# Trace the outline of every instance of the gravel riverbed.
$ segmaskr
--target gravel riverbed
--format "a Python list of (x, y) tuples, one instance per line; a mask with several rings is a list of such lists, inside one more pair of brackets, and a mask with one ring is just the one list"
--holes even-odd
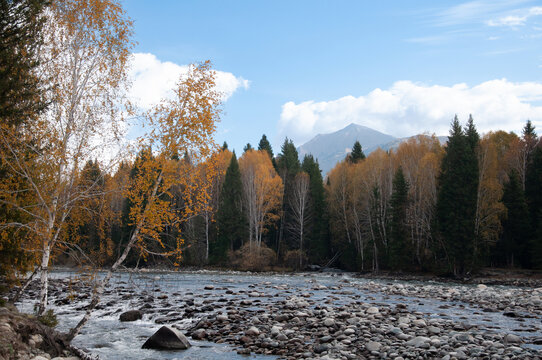
[[(342, 359), (542, 359), (542, 288), (493, 285), (468, 285), (448, 283), (365, 279), (348, 274), (250, 274), (201, 271), (197, 272), (179, 272), (118, 274), (107, 291), (92, 320), (74, 342), (105, 359), (198, 358), (223, 359), (240, 357), (298, 359), (305, 358)], [(61, 322), (59, 331), (66, 330), (75, 324), (89, 300), (89, 286), (78, 280), (75, 272), (57, 272), (51, 282), (51, 303)], [(181, 352), (160, 352), (140, 349), (142, 342), (162, 325), (175, 327), (188, 335), (196, 350)], [(29, 309), (39, 292), (34, 286), (19, 305), (22, 310)], [(120, 315), (130, 310), (134, 321), (120, 321)], [(110, 335), (102, 336), (105, 330)]]

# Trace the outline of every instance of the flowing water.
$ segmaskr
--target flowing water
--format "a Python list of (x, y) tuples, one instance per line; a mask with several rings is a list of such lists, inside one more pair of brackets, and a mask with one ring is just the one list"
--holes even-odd
[[(277, 357), (258, 355), (245, 356), (237, 354), (232, 346), (201, 341), (190, 340), (193, 346), (185, 351), (166, 351), (142, 350), (141, 346), (161, 325), (155, 323), (156, 318), (150, 319), (146, 313), (141, 320), (130, 322), (119, 322), (119, 316), (121, 312), (138, 308), (141, 304), (130, 298), (122, 299), (122, 294), (129, 290), (135, 290), (136, 297), (167, 295), (161, 304), (166, 312), (175, 312), (175, 300), (193, 299), (195, 307), (227, 300), (240, 294), (247, 295), (255, 291), (259, 292), (258, 301), (254, 301), (254, 310), (263, 309), (266, 303), (282, 300), (295, 295), (308, 297), (320, 303), (332, 299), (334, 305), (361, 302), (384, 306), (404, 303), (410, 312), (422, 312), (427, 318), (438, 317), (475, 325), (493, 332), (512, 333), (523, 337), (542, 332), (539, 317), (515, 319), (504, 316), (502, 312), (483, 312), (478, 308), (462, 302), (440, 300), (429, 297), (424, 298), (411, 296), (387, 295), (377, 291), (368, 291), (361, 288), (370, 280), (356, 278), (348, 274), (311, 273), (295, 274), (255, 274), (205, 271), (189, 272), (172, 272), (116, 273), (111, 281), (111, 291), (102, 297), (102, 303), (108, 305), (94, 312), (93, 317), (74, 340), (74, 345), (88, 350), (104, 359), (273, 359)], [(76, 324), (82, 315), (82, 307), (87, 302), (81, 294), (71, 294), (76, 297), (81, 295), (81, 301), (75, 301), (67, 305), (54, 305), (55, 299), (51, 298), (51, 306), (59, 318), (58, 330), (66, 331)], [(54, 271), (50, 278), (78, 280), (79, 274), (71, 271)], [(178, 319), (174, 324), (181, 329), (188, 329), (198, 317), (196, 313), (193, 318)], [(33, 304), (30, 300), (24, 300), (19, 306), (22, 311), (31, 312)], [(382, 280), (382, 285), (399, 284), (404, 282)], [(322, 287), (322, 291), (314, 291), (315, 284)], [(411, 281), (404, 286), (416, 286)], [(538, 345), (523, 345), (541, 349)], [(215, 288), (205, 289), (209, 284)]]

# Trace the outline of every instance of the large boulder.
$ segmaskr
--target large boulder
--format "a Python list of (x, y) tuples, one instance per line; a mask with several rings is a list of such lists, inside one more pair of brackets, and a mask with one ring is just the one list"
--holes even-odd
[(170, 350), (183, 350), (188, 348), (191, 346), (187, 338), (183, 334), (176, 330), (167, 326), (163, 326), (157, 331), (143, 344), (142, 349)]
[(120, 321), (125, 322), (135, 321), (138, 320), (142, 319), (142, 317), (143, 313), (139, 310), (130, 310), (125, 312), (120, 315)]

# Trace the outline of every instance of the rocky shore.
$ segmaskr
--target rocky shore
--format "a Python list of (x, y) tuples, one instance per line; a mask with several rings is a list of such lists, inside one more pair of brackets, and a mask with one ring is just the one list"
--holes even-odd
[[(447, 284), (426, 282), (363, 281), (338, 277), (330, 284), (324, 285), (308, 275), (302, 289), (291, 285), (265, 281), (254, 282), (244, 289), (219, 282), (201, 284), (200, 291), (170, 292), (158, 286), (141, 291), (122, 281), (106, 293), (107, 301), (99, 305), (97, 316), (117, 315), (120, 321), (137, 321), (141, 318), (179, 329), (192, 339), (231, 344), (242, 354), (260, 354), (275, 355), (284, 359), (316, 358), (335, 359), (534, 359), (542, 359), (542, 288), (477, 285)], [(51, 298), (57, 306), (80, 304), (79, 311), (89, 299), (84, 295), (88, 289), (76, 289), (77, 296), (68, 296), (74, 285), (65, 280), (53, 280)], [(462, 311), (463, 316), (449, 316), (455, 310)], [(432, 307), (430, 312), (425, 303), (430, 303)], [(499, 321), (504, 321), (508, 327), (500, 325)]]
[(36, 318), (20, 313), (12, 306), (8, 305), (0, 308), (0, 360), (16, 359), (19, 360), (77, 360), (81, 358), (75, 356), (74, 351), (63, 343), (60, 334), (48, 327), (40, 323)]

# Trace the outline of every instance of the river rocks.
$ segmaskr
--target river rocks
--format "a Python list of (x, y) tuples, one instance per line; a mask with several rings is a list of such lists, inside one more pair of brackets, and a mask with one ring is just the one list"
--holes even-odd
[(138, 320), (142, 319), (143, 314), (142, 311), (138, 310), (130, 310), (125, 312), (120, 315), (119, 320), (123, 322), (129, 322)]
[[(200, 282), (192, 289), (175, 294), (162, 289), (157, 293), (154, 287), (140, 294), (133, 292), (129, 302), (136, 308), (143, 308), (148, 294), (154, 294), (144, 311), (149, 320), (158, 321), (183, 329), (195, 340), (230, 344), (241, 354), (272, 355), (286, 360), (319, 358), (348, 360), (359, 359), (439, 359), (482, 358), (489, 359), (536, 358), (537, 351), (526, 347), (540, 342), (542, 309), (537, 303), (542, 291), (494, 286), (479, 287), (475, 285), (370, 281), (331, 275), (316, 280), (313, 275), (297, 275), (288, 276), (288, 283), (282, 283), (282, 276), (271, 276), (263, 281), (260, 275), (253, 277), (254, 283), (239, 282), (233, 287), (217, 277), (207, 290)], [(104, 301), (114, 301), (112, 312), (124, 305), (114, 295), (123, 296), (129, 292), (125, 289), (119, 292), (112, 291)], [(158, 294), (167, 294), (170, 298), (160, 300)], [(79, 299), (69, 305), (77, 307)], [(241, 275), (244, 281), (252, 277)], [(503, 316), (513, 312), (515, 317)]]
[(478, 284), (477, 287), (478, 290), (482, 290), (482, 291), (487, 289), (487, 286), (483, 284)]
[(378, 342), (373, 341), (369, 341), (365, 346), (367, 350), (372, 352), (373, 351), (379, 351), (382, 346), (382, 344)]
[(406, 345), (412, 346), (417, 348), (425, 345), (430, 342), (431, 339), (427, 337), (422, 336), (418, 336), (406, 342)]
[(206, 336), (207, 335), (205, 330), (203, 329), (198, 329), (193, 332), (192, 333), (192, 338), (196, 340), (201, 340), (205, 338)]
[(260, 334), (260, 330), (257, 328), (253, 326), (251, 327), (244, 333), (248, 336), (258, 336)]
[(170, 350), (185, 350), (191, 346), (187, 338), (183, 334), (176, 330), (167, 326), (163, 326), (156, 332), (143, 344), (142, 349)]
[(379, 313), (379, 309), (376, 307), (369, 307), (366, 311), (367, 314), (377, 314)]
[(522, 343), (522, 341), (520, 337), (516, 335), (512, 334), (507, 334), (504, 338), (504, 342), (507, 343), (517, 344)]

